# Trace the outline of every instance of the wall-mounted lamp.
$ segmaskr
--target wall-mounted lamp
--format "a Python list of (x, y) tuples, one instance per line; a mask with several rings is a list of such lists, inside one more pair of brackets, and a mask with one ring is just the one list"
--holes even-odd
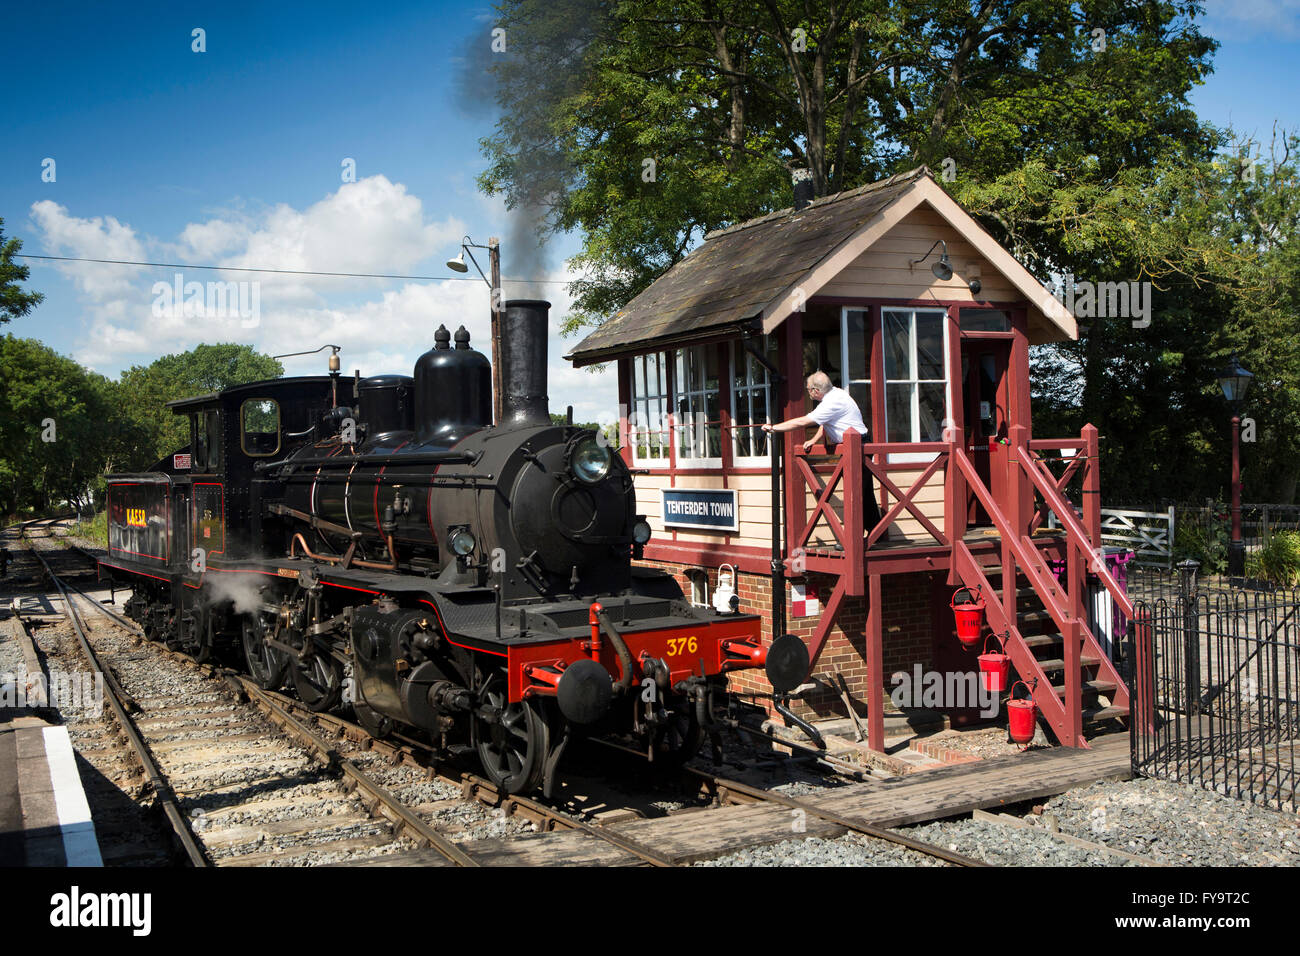
[(909, 261), (909, 267), (925, 261), (936, 248), (942, 246), (943, 250), (940, 258), (931, 268), (932, 273), (939, 279), (944, 280), (952, 278), (953, 272), (944, 240), (937, 240), (930, 248), (927, 253), (918, 259)]

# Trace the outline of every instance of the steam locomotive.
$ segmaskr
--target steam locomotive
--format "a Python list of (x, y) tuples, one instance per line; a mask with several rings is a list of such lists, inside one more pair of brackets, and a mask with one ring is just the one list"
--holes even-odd
[(632, 739), (653, 759), (687, 758), (713, 729), (729, 670), (764, 666), (777, 689), (795, 687), (807, 671), (807, 651), (793, 635), (764, 646), (757, 616), (694, 608), (669, 574), (636, 565), (652, 529), (636, 512), (632, 477), (622, 458), (595, 432), (551, 422), (546, 396), (546, 301), (507, 302), (499, 331), (504, 417), (493, 426), (491, 363), (470, 345), (468, 332), (437, 329), (434, 346), (417, 360), (413, 373), (340, 380), (336, 354), (327, 375), (266, 380), (168, 404), (190, 420), (191, 443), (144, 473), (108, 477), (109, 546), (100, 575), (133, 591), (126, 609), (150, 637), (208, 659), (224, 645), (240, 647), (249, 674), (264, 689), (290, 686), (304, 704), (317, 711), (349, 706), (372, 735), (421, 733), (448, 753), (476, 753), (487, 777), (504, 792), (553, 791), (563, 750), (579, 734), (609, 734)]

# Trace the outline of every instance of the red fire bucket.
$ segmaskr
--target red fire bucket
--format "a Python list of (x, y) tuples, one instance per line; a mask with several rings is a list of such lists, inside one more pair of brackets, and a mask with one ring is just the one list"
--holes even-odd
[[(1010, 736), (1017, 744), (1026, 745), (1033, 740), (1037, 718), (1037, 707), (1031, 696), (1023, 699), (1012, 699), (1007, 702), (1008, 726)], [(1013, 687), (1014, 696), (1014, 686), (1024, 686), (1027, 694), (1030, 689), (1022, 682), (1018, 681)]]
[(997, 652), (989, 653), (987, 649), (988, 639), (994, 639), (995, 635), (991, 634), (986, 638), (984, 648), (985, 652), (978, 656), (981, 683), (985, 690), (995, 693), (1001, 693), (1007, 690), (1010, 667), (1010, 659), (1008, 655), (1002, 652), (1001, 647)]
[[(985, 612), (985, 604), (979, 595), (979, 589), (972, 593), (969, 588), (963, 587), (956, 590), (949, 605), (954, 614), (958, 640), (968, 649), (977, 644), (983, 627)], [(958, 599), (965, 592), (968, 599), (959, 604)]]

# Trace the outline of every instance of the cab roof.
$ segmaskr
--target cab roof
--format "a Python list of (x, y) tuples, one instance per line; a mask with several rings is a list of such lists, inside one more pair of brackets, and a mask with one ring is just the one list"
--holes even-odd
[(287, 377), (265, 380), (237, 385), (219, 392), (166, 402), (165, 407), (172, 409), (174, 413), (180, 414), (217, 403), (224, 398), (237, 398), (251, 394), (266, 395), (272, 396), (291, 387), (316, 384), (327, 386), (331, 383), (331, 376), (309, 376)]

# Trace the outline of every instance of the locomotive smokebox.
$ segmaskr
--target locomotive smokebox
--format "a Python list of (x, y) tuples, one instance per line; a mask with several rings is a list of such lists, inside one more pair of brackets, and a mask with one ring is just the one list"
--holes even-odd
[(542, 300), (515, 300), (506, 303), (500, 327), (501, 385), (504, 393), (502, 425), (550, 425), (547, 389), (547, 338), (550, 303)]

